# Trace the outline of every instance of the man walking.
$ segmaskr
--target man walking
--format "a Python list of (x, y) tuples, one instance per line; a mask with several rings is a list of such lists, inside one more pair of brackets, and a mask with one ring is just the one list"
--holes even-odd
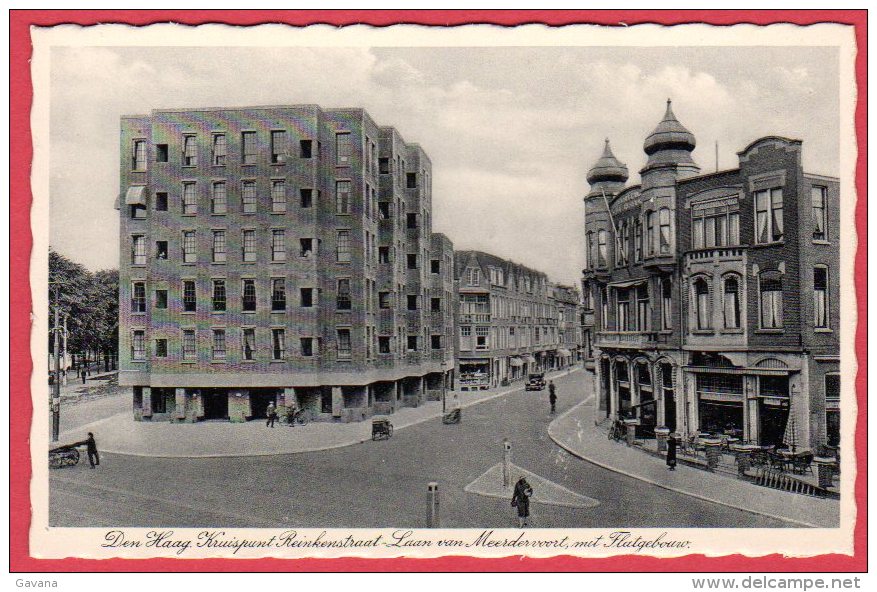
[(273, 401), (268, 404), (266, 411), (267, 417), (266, 427), (274, 428), (274, 424), (278, 416), (276, 411), (276, 407)]
[(519, 527), (523, 528), (528, 525), (530, 497), (533, 495), (533, 489), (522, 474), (514, 487), (514, 493), (510, 504), (517, 509)]
[(550, 413), (553, 415), (556, 411), (556, 403), (557, 399), (556, 392), (556, 388), (553, 381), (549, 381), (549, 394), (550, 408), (551, 406)]
[(100, 464), (98, 452), (94, 436), (92, 432), (88, 432), (88, 438), (84, 441), (76, 443), (76, 446), (83, 445), (87, 446), (87, 454), (91, 469), (95, 469), (96, 466)]

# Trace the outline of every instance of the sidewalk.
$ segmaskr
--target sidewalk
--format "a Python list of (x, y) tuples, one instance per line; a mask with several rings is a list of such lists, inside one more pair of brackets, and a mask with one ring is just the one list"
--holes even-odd
[(663, 488), (704, 500), (786, 521), (804, 526), (834, 528), (839, 525), (839, 504), (837, 500), (822, 499), (758, 486), (729, 476), (709, 472), (680, 464), (674, 472), (669, 471), (664, 460), (617, 442), (607, 439), (606, 432), (594, 424), (593, 395), (584, 402), (571, 409), (552, 422), (549, 427), (549, 436), (560, 446), (574, 455), (599, 466)]
[[(94, 431), (101, 452), (150, 457), (193, 458), (259, 456), (308, 452), (338, 448), (371, 440), (371, 421), (348, 423), (311, 422), (304, 426), (277, 425), (274, 429), (267, 428), (264, 419), (240, 423), (210, 421), (194, 423), (135, 422), (131, 411), (126, 411), (60, 434), (59, 442), (83, 440), (85, 432)], [(442, 415), (441, 401), (429, 401), (415, 408), (403, 408), (388, 416), (396, 431), (431, 420), (438, 420)], [(448, 410), (458, 407), (462, 409), (521, 390), (525, 387), (523, 382), (496, 390), (463, 392), (449, 391), (446, 398)], [(576, 367), (546, 375), (552, 379), (581, 369)]]

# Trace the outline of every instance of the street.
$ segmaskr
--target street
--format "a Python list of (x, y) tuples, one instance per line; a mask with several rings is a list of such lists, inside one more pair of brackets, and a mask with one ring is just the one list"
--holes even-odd
[[(586, 509), (532, 504), (532, 527), (784, 527), (787, 523), (679, 494), (593, 465), (562, 451), (548, 436), (549, 413), (548, 392), (525, 392), (520, 390), (464, 410), (461, 425), (443, 425), (439, 418), (398, 431), (388, 440), (311, 453), (255, 457), (183, 459), (156, 458), (103, 454), (100, 468), (91, 471), (84, 460), (74, 468), (50, 471), (50, 526), (263, 527), (424, 527), (427, 482), (439, 482), (442, 527), (454, 528), (513, 527), (517, 522), (510, 501), (464, 493), (464, 487), (502, 460), (502, 440), (507, 437), (513, 444), (512, 463), (577, 493), (596, 499), (600, 505)], [(584, 372), (579, 371), (556, 380), (558, 391), (557, 414), (582, 401)], [(113, 409), (124, 408), (131, 403), (120, 395)]]

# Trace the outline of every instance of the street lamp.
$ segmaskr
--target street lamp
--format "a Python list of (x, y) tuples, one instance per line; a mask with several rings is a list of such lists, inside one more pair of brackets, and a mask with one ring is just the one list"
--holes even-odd
[(444, 415), (446, 412), (446, 398), (447, 384), (446, 369), (447, 363), (443, 359), (441, 363), (442, 383), (442, 410)]

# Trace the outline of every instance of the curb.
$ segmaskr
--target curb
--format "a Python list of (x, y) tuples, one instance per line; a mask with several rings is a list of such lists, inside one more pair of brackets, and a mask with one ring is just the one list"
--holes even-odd
[(559, 421), (593, 399), (593, 394), (586, 399), (562, 414), (549, 424), (548, 431), (549, 437), (559, 446), (574, 456), (592, 464), (625, 476), (671, 491), (701, 500), (750, 513), (759, 515), (802, 526), (813, 528), (832, 528), (766, 512), (740, 506), (682, 489), (658, 482), (648, 478), (587, 457), (562, 442), (559, 437), (552, 433), (555, 423)]
[[(178, 454), (174, 455), (162, 454), (148, 454), (137, 452), (122, 452), (108, 447), (100, 449), (102, 453), (114, 454), (124, 456), (147, 458), (238, 458), (292, 455), (338, 449), (368, 442), (372, 440), (370, 436), (363, 438), (355, 438), (324, 446), (286, 451), (268, 451), (244, 453), (212, 454)], [(460, 404), (459, 409), (465, 409), (523, 390), (524, 384), (504, 391), (498, 391), (480, 399)], [(398, 431), (416, 425), (441, 417), (441, 411), (437, 414), (424, 417), (403, 425), (394, 426), (394, 430)], [(119, 415), (128, 415), (126, 413), (118, 414), (76, 428), (76, 432), (88, 431), (92, 427), (102, 424)], [(581, 366), (563, 370), (550, 376), (552, 379), (562, 377), (581, 370)], [(59, 439), (63, 439), (64, 434), (72, 435), (74, 430), (69, 430), (60, 435)]]

